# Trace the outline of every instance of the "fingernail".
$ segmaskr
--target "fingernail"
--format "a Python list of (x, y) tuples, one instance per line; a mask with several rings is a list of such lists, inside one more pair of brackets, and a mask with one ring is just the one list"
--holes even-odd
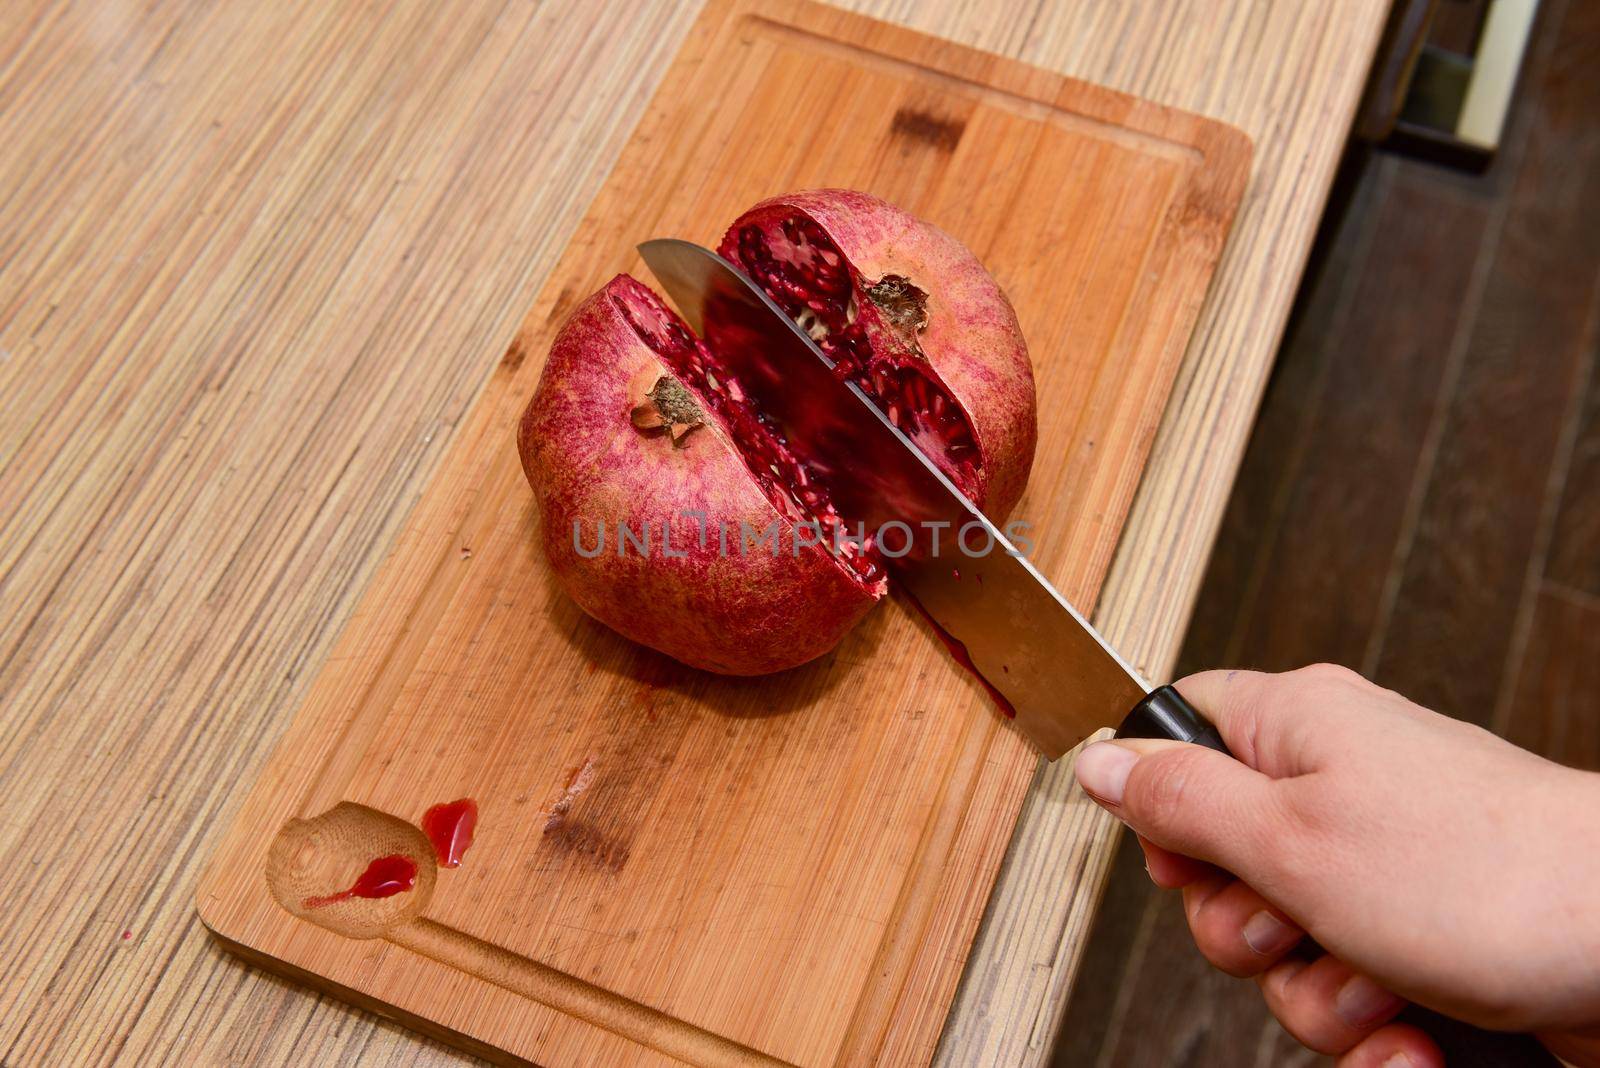
[(1406, 1052), (1399, 1051), (1392, 1054), (1382, 1062), (1380, 1068), (1412, 1068), (1413, 1062)]
[(1099, 799), (1112, 804), (1120, 804), (1129, 774), (1139, 755), (1128, 748), (1108, 742), (1097, 742), (1086, 748), (1078, 757), (1075, 767), (1076, 777), (1085, 790)]
[(1242, 928), (1242, 935), (1250, 949), (1259, 955), (1265, 956), (1274, 955), (1288, 949), (1299, 937), (1299, 932), (1293, 927), (1285, 923), (1268, 910), (1261, 910), (1252, 915)]
[(1402, 1005), (1402, 1000), (1363, 976), (1353, 974), (1340, 988), (1335, 997), (1335, 1010), (1346, 1022), (1355, 1027), (1364, 1027), (1393, 1014)]

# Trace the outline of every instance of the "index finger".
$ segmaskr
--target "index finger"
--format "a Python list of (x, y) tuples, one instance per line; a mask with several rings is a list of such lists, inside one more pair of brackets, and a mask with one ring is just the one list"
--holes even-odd
[(1319, 737), (1325, 739), (1349, 719), (1345, 712), (1360, 696), (1360, 687), (1369, 685), (1352, 671), (1331, 665), (1314, 665), (1289, 672), (1273, 673), (1243, 670), (1213, 670), (1190, 675), (1174, 684), (1180, 693), (1215, 724), (1237, 759), (1275, 778), (1297, 775), (1314, 769), (1314, 748)]

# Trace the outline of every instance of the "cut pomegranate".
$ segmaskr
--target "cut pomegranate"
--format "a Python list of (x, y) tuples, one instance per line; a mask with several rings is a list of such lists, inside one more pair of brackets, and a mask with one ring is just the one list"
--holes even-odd
[[(543, 547), (556, 575), (579, 606), (619, 632), (693, 666), (731, 674), (758, 674), (797, 665), (828, 651), (886, 591), (884, 564), (870, 544), (832, 536), (843, 522), (821, 481), (745, 394), (725, 363), (643, 284), (621, 275), (579, 307), (559, 332), (518, 436), (524, 467), (539, 498)], [(1011, 308), (983, 267), (951, 237), (866, 194), (826, 189), (766, 202), (740, 217), (723, 240), (722, 254), (742, 266), (834, 358), (840, 374), (859, 384), (974, 500), (998, 518), (1009, 512), (1025, 483), (1034, 448), (1035, 418), (1031, 370)]]

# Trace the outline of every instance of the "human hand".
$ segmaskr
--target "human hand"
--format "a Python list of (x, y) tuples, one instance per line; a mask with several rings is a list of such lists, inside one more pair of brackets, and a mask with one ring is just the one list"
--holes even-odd
[[(1551, 1049), (1577, 1066), (1600, 1066), (1600, 776), (1555, 765), (1473, 726), (1433, 713), (1342, 668), (1320, 665), (1289, 673), (1207, 672), (1182, 680), (1176, 688), (1215, 724), (1238, 760), (1202, 747), (1169, 741), (1122, 739), (1090, 745), (1079, 756), (1075, 772), (1088, 794), (1138, 832), (1152, 878), (1163, 887), (1181, 889), (1191, 931), (1206, 959), (1231, 975), (1254, 976), (1271, 1011), (1298, 1040), (1316, 1051), (1340, 1056), (1340, 1068), (1440, 1066), (1441, 1053), (1419, 1030), (1392, 1021), (1408, 999), (1484, 1028), (1537, 1032)], [(1291, 953), (1308, 932), (1326, 952), (1310, 962)]]

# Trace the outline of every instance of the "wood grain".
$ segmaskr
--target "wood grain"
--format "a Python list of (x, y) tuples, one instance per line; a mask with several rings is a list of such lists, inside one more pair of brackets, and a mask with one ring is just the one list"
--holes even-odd
[(1374, 671), (1386, 683), (1428, 707), (1486, 726), (1492, 724), (1504, 673), (1478, 670), (1482, 664), (1505, 665), (1512, 651), (1512, 628), (1479, 628), (1476, 619), (1512, 621), (1520, 608), (1528, 563), (1549, 524), (1544, 507), (1504, 507), (1547, 479), (1570, 417), (1551, 417), (1585, 382), (1596, 333), (1592, 312), (1600, 274), (1600, 214), (1585, 208), (1600, 199), (1600, 137), (1587, 134), (1586, 84), (1572, 74), (1586, 65), (1600, 39), (1600, 9), (1578, 3), (1561, 22), (1562, 32), (1551, 37), (1549, 58), (1529, 88), (1542, 98), (1529, 130), (1450, 405), (1442, 421), (1430, 483), (1416, 515), (1414, 541), (1395, 586), (1393, 622), (1375, 643)]
[[(24, 861), (0, 872), (11, 908), (0, 927), (11, 980), (0, 993), (0, 1059), (7, 1063), (448, 1063), (455, 1053), (236, 963), (206, 940), (189, 906), (198, 870), (307, 689), (308, 669), (319, 665), (605, 174), (695, 15), (693, 6), (459, 1), (444, 20), (435, 5), (32, 3), (0, 10), (0, 17), (0, 468), (0, 844)], [(942, 36), (1236, 123), (1259, 145), (1252, 188), (1164, 421), (1100, 607), (1102, 622), (1153, 675), (1170, 663), (1381, 20), (1381, 3), (1215, 5), (1209, 0), (1042, 4), (1029, 0), (904, 4), (865, 0), (849, 5)], [(1039, 780), (969, 963), (939, 1058), (946, 1063), (1036, 1063), (1048, 1048), (1103, 873), (1109, 823), (1071, 800), (1064, 768)]]
[(1600, 772), (1600, 598), (1548, 584), (1537, 593), (1529, 639), (1511, 701), (1507, 737), (1514, 742), (1564, 764)]
[[(1291, 451), (1298, 461), (1286, 470), (1287, 491), (1277, 500), (1268, 538), (1247, 581), (1252, 601), (1239, 619), (1226, 652), (1214, 661), (1278, 672), (1316, 660), (1360, 666), (1374, 628), (1387, 607), (1384, 595), (1395, 543), (1405, 523), (1409, 485), (1402, 478), (1417, 469), (1452, 361), (1460, 309), (1473, 294), (1474, 272), (1490, 209), (1484, 200), (1429, 179), (1419, 168), (1403, 168), (1376, 178), (1383, 187), (1369, 256), (1347, 276), (1353, 281), (1343, 319), (1336, 332), (1305, 339), (1328, 350), (1317, 393), (1331, 399), (1306, 415)], [(1362, 404), (1338, 404), (1341, 397), (1362, 397)]]
[[(1233, 129), (870, 20), (795, 1), (709, 5), (387, 560), (366, 593), (198, 891), (202, 918), (223, 937), (538, 1064), (700, 1063), (919, 1064), (929, 1060), (1000, 858), (1038, 759), (915, 616), (896, 600), (820, 661), (768, 679), (724, 679), (683, 668), (592, 623), (558, 590), (538, 550), (532, 500), (511, 442), (567, 309), (621, 269), (638, 274), (638, 235), (683, 234), (711, 244), (741, 207), (786, 189), (841, 185), (876, 192), (962, 237), (1003, 283), (1030, 342), (1041, 400), (1039, 467), (1016, 514), (1029, 520), (1034, 562), (1076, 603), (1090, 604), (1111, 557), (1156, 421), (1246, 181), (1250, 147)], [(286, 830), (353, 811), (414, 820), (431, 801), (473, 796), (482, 814), (471, 862), (415, 894), (421, 914), (380, 934), (411, 953), (375, 952), (321, 912), (292, 907), (302, 896), (336, 891), (370, 859), (355, 855), (321, 887), (271, 894), (261, 867)]]
[(1287, 502), (1295, 491), (1294, 478), (1307, 461), (1313, 426), (1320, 420), (1333, 364), (1345, 352), (1340, 340), (1355, 315), (1355, 282), (1381, 246), (1375, 213), (1385, 204), (1393, 178), (1391, 168), (1354, 145), (1340, 168), (1348, 199), (1343, 215), (1326, 217), (1251, 434), (1195, 607), (1178, 666), (1178, 673), (1240, 661), (1241, 623), (1255, 615), (1263, 584), (1258, 577), (1288, 511)]
[[(1586, 398), (1583, 402), (1571, 449), (1561, 500), (1552, 534), (1545, 574), (1551, 581), (1600, 599), (1600, 378), (1591, 369)], [(1600, 292), (1595, 301), (1600, 305)]]

